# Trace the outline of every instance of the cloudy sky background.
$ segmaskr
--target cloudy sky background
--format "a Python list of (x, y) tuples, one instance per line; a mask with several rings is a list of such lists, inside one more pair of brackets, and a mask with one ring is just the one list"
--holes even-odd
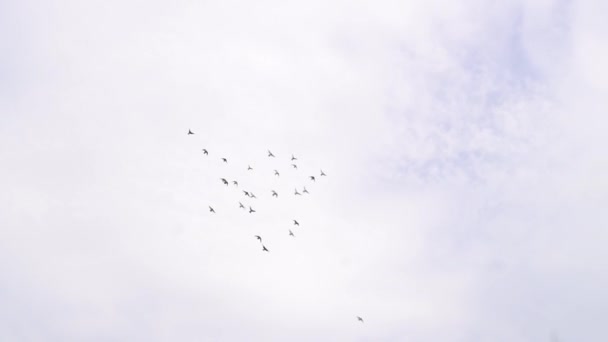
[[(239, 1), (0, 1), (0, 300), (0, 341), (499, 341), (606, 341), (608, 310), (608, 178), (607, 127), (608, 87), (607, 2), (598, 1), (386, 1), (376, 2), (316, 1)], [(259, 199), (249, 201), (233, 186), (226, 188), (218, 178), (238, 179), (241, 187), (253, 191)], [(238, 200), (259, 210), (252, 216), (238, 210)], [(313, 183), (305, 178), (322, 168), (329, 175)], [(311, 195), (295, 198), (292, 189), (306, 185)], [(254, 235), (260, 233), (271, 253), (262, 253)], [(291, 153), (299, 157), (297, 172), (289, 167)], [(279, 191), (279, 199), (270, 198), (270, 188)], [(277, 159), (266, 158), (266, 149), (274, 151)], [(303, 225), (291, 227), (294, 217)]]

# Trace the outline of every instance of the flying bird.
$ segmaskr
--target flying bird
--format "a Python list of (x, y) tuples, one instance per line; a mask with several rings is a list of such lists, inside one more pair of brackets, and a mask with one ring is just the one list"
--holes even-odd
[(210, 206), (209, 205), (210, 212), (215, 213), (215, 210)]
[(238, 186), (238, 182), (236, 181), (237, 180), (233, 181), (233, 184), (236, 186)]
[(297, 169), (297, 165), (296, 164), (292, 164), (292, 167), (295, 169)]
[(225, 158), (221, 158), (224, 163), (227, 163), (227, 159)]
[(192, 135), (196, 133), (193, 133), (189, 128), (188, 135)]
[(255, 210), (251, 208), (251, 205), (249, 208), (249, 213), (252, 213), (257, 212)]
[(363, 318), (362, 318), (359, 316), (357, 316), (358, 321), (362, 322), (363, 323), (364, 322)]
[(268, 157), (275, 157), (273, 153), (272, 155), (272, 153), (269, 149), (268, 152)]
[(320, 172), (320, 176), (326, 176), (326, 175), (323, 171), (322, 169)]
[(295, 236), (291, 230), (289, 230), (289, 236), (291, 236), (295, 237)]
[(250, 192), (250, 197), (253, 198), (257, 198), (253, 192)]
[(253, 236), (260, 241), (261, 244), (262, 242), (262, 238), (258, 235)]
[(263, 244), (263, 251), (269, 252), (269, 251)]
[(202, 149), (203, 153), (206, 155), (208, 155), (208, 151), (206, 149)]
[(228, 185), (229, 184), (227, 180), (223, 178), (221, 178), (221, 181), (226, 185)]
[(303, 193), (307, 193), (308, 194), (309, 193), (307, 189), (304, 187), (303, 189)]
[(248, 170), (253, 170), (253, 169), (249, 164), (248, 166)]
[(276, 191), (272, 190), (272, 196), (277, 197), (278, 197), (278, 195)]
[(278, 171), (276, 170), (274, 170), (274, 175), (279, 176), (280, 175)]
[(297, 160), (297, 159), (292, 153), (291, 161), (292, 159), (292, 161)]
[(293, 194), (298, 195), (302, 195), (296, 190), (298, 189), (295, 189), (295, 193)]
[(245, 209), (245, 207), (240, 201), (239, 203), (239, 208), (241, 208)]
[(312, 181), (316, 181), (314, 176), (310, 176), (310, 178)]
[(300, 225), (298, 221), (297, 220), (293, 220), (294, 224), (294, 225), (299, 226)]
[(247, 196), (249, 197), (250, 195), (248, 191), (243, 190), (243, 193)]

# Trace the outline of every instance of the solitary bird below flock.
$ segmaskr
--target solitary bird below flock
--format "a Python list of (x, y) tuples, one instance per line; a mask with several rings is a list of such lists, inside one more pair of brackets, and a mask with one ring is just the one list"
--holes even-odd
[(202, 149), (203, 153), (206, 155), (208, 155), (208, 151), (206, 149)]
[(358, 321), (362, 322), (363, 323), (364, 322), (363, 318), (362, 318), (358, 316), (357, 317)]
[(253, 169), (249, 164), (248, 166), (248, 170), (253, 170)]
[(275, 157), (273, 153), (272, 155), (272, 153), (269, 149), (268, 152), (268, 157)]
[(192, 135), (196, 133), (193, 133), (190, 129), (188, 132), (188, 135)]
[(221, 158), (224, 163), (227, 163), (227, 159), (225, 158)]
[(272, 196), (274, 197), (278, 197), (278, 195), (276, 191), (272, 190)]
[(276, 170), (274, 170), (274, 174), (275, 176), (279, 176), (280, 175), (278, 171)]
[(210, 206), (209, 205), (210, 212), (215, 213), (215, 210)]

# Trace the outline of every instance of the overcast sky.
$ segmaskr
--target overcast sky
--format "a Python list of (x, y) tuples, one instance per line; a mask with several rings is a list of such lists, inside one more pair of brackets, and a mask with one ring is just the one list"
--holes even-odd
[[(78, 1), (0, 1), (0, 341), (231, 341), (602, 342), (608, 340), (608, 151), (608, 95), (608, 2), (599, 0), (426, 1)], [(258, 211), (250, 215), (237, 207), (240, 201)], [(239, 187), (222, 185), (220, 178), (239, 181)], [(264, 253), (254, 235), (261, 235), (269, 253)], [(296, 197), (293, 192), (306, 186), (310, 194)], [(253, 191), (258, 199), (244, 197), (242, 189)], [(297, 157), (298, 170), (290, 167), (292, 153)], [(277, 158), (267, 158), (269, 148)]]

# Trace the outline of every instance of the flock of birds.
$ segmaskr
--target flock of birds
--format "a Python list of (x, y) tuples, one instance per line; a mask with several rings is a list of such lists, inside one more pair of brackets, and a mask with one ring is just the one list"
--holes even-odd
[[(262, 252), (270, 252), (268, 248), (263, 243), (263, 238), (259, 235), (252, 236), (259, 242), (262, 247)], [(248, 210), (250, 214), (256, 213), (256, 210), (249, 205), (248, 208), (239, 201), (238, 204), (240, 209)], [(300, 193), (297, 188), (293, 191), (295, 196), (302, 196), (302, 194), (309, 194), (309, 192), (304, 185)], [(253, 199), (257, 198), (255, 194), (250, 191), (242, 190), (244, 196)], [(293, 169), (299, 169), (296, 163), (297, 159), (292, 153), (290, 161), (293, 163), (291, 165)], [(276, 198), (280, 197), (277, 191), (271, 189), (270, 192), (272, 197)], [(224, 178), (219, 179), (224, 185), (229, 186), (230, 182)], [(277, 158), (269, 149), (267, 153), (268, 158)], [(311, 174), (308, 178), (311, 182), (316, 182), (316, 176)], [(319, 177), (324, 177), (328, 175), (321, 169), (319, 173)], [(216, 213), (215, 209), (211, 206), (209, 206), (209, 211), (212, 215)], [(209, 151), (203, 147), (202, 151), (205, 156), (209, 156)], [(295, 219), (293, 219), (293, 226), (299, 227), (300, 223)], [(289, 236), (295, 237), (295, 235), (291, 229), (288, 229)], [(275, 169), (274, 172), (274, 176), (279, 177), (280, 175), (279, 171)], [(362, 323), (364, 322), (363, 318), (359, 316), (356, 316), (357, 320)], [(222, 157), (220, 158), (223, 163), (228, 163), (227, 158)], [(232, 184), (238, 187), (239, 185), (238, 181), (234, 180), (233, 179)], [(249, 164), (246, 171), (252, 171), (253, 169)], [(189, 129), (187, 134), (190, 135), (196, 134)]]

